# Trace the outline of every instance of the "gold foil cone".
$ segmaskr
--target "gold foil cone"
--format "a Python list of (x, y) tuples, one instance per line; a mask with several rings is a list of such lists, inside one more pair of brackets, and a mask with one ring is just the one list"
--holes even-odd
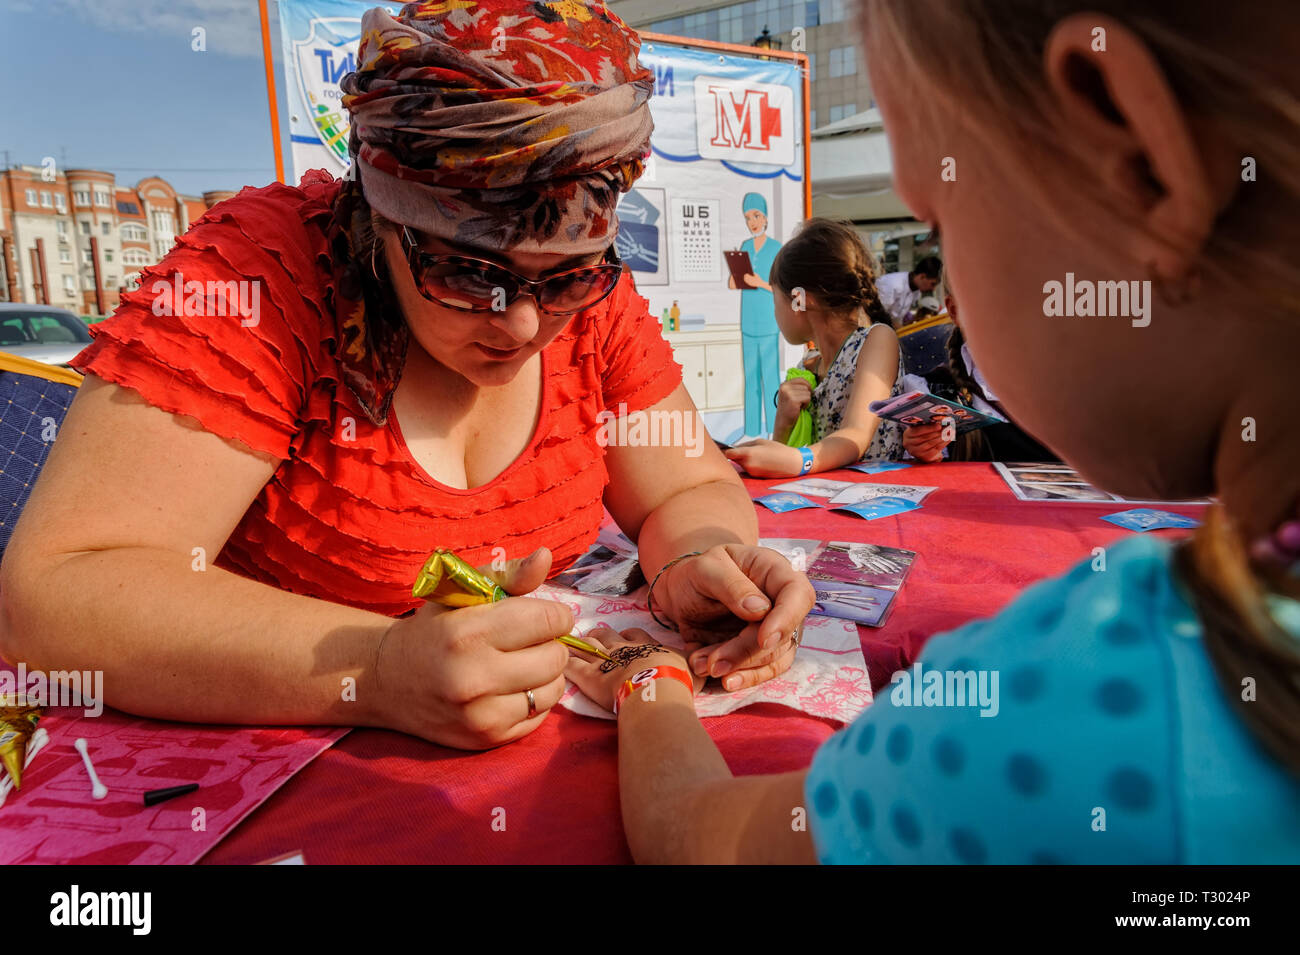
[[(464, 607), (494, 602), (510, 596), (500, 586), (451, 551), (439, 548), (429, 557), (422, 568), (412, 589), (413, 596), (428, 599), (450, 607)], [(573, 635), (554, 638), (564, 644), (591, 653), (605, 660), (613, 660), (605, 651)]]
[(494, 602), (505, 598), (508, 594), (492, 580), (449, 550), (439, 548), (428, 558), (418, 575), (412, 591), (414, 597), (428, 599), (450, 607), (462, 607)]
[(28, 742), (41, 717), (41, 710), (36, 706), (27, 704), (24, 698), (10, 695), (0, 698), (0, 761), (13, 782), (15, 789), (20, 789)]

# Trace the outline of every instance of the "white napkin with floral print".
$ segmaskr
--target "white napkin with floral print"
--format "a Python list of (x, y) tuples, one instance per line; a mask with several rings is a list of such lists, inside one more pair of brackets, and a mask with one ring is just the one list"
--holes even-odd
[[(812, 715), (846, 723), (851, 722), (873, 701), (872, 690), (856, 624), (840, 619), (812, 615), (806, 619), (801, 644), (791, 668), (776, 678), (744, 690), (728, 692), (716, 681), (710, 681), (696, 697), (696, 713), (701, 717), (721, 716), (745, 706), (760, 703), (778, 703)], [(620, 631), (632, 627), (642, 628), (658, 643), (680, 647), (683, 643), (680, 635), (655, 624), (647, 609), (645, 584), (629, 595), (606, 595), (582, 593), (572, 589), (546, 584), (531, 595), (567, 603), (575, 617), (575, 633), (581, 636), (601, 623)], [(569, 710), (584, 715), (613, 720), (614, 715), (591, 701), (571, 682), (559, 702)], [(759, 541), (784, 552), (792, 549), (797, 561), (801, 552), (796, 545), (819, 542)]]

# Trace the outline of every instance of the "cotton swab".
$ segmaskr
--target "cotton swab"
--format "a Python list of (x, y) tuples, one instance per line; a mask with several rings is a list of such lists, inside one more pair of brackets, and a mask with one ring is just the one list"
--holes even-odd
[(94, 799), (101, 800), (107, 796), (108, 789), (98, 778), (90, 758), (88, 751), (87, 741), (83, 738), (78, 738), (73, 745), (81, 755), (92, 784), (92, 794)]

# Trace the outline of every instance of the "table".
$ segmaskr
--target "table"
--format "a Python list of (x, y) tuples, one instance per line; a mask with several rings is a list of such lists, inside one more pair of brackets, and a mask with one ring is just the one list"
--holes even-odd
[[(534, 734), (494, 751), (466, 754), (385, 730), (356, 729), (290, 780), (203, 860), (205, 864), (253, 863), (301, 849), (308, 864), (375, 863), (630, 863), (618, 802), (616, 724), (584, 718), (557, 708)], [(989, 464), (940, 463), (870, 476), (847, 470), (818, 475), (843, 480), (938, 486), (919, 510), (868, 522), (849, 514), (809, 509), (777, 514), (758, 508), (761, 536), (864, 541), (916, 550), (919, 556), (883, 628), (859, 628), (874, 687), (887, 685), (892, 672), (911, 664), (929, 637), (999, 610), (1029, 583), (1060, 572), (1131, 533), (1098, 518), (1136, 505), (1018, 501)], [(704, 723), (735, 774), (779, 773), (806, 767), (818, 747), (838, 725), (775, 705), (759, 705)], [(745, 480), (752, 497), (789, 479)], [(1202, 506), (1162, 505), (1162, 509), (1197, 517)], [(1151, 531), (1162, 536), (1182, 536), (1183, 531)]]

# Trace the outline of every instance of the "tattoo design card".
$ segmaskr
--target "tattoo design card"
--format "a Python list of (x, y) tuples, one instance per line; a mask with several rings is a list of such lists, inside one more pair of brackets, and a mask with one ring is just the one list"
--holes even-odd
[(819, 598), (812, 613), (832, 617), (836, 617), (875, 627), (882, 624), (917, 556), (914, 551), (858, 542), (829, 542), (808, 568), (808, 575)]
[(608, 547), (599, 545), (580, 558), (565, 571), (553, 578), (558, 585), (572, 588), (583, 593), (617, 595), (630, 593), (646, 583), (636, 558), (623, 555)]
[[(0, 813), (0, 865), (35, 864), (121, 865), (126, 864), (193, 864), (278, 789), (349, 730), (345, 729), (198, 725), (136, 717), (106, 707), (95, 717), (79, 706), (47, 706), (39, 725), (49, 738), (24, 771), (21, 790), (9, 792)], [(196, 782), (200, 788), (191, 795), (148, 806), (141, 798), (146, 791)], [(93, 799), (90, 779), (74, 741), (85, 738), (96, 773), (109, 792), (104, 799)], [(194, 807), (203, 809), (204, 828), (196, 830)]]
[(831, 498), (831, 505), (850, 505), (885, 497), (900, 499), (919, 506), (929, 494), (939, 489), (934, 486), (916, 486), (897, 484), (852, 483)]
[(1171, 502), (1151, 501), (1129, 498), (1097, 488), (1089, 484), (1071, 466), (1061, 463), (993, 462), (993, 466), (1019, 500), (1030, 501), (1113, 503), (1151, 503), (1210, 504), (1208, 499)]
[(853, 486), (853, 482), (835, 480), (820, 478), (806, 478), (772, 486), (772, 491), (787, 491), (811, 497), (818, 497), (829, 498)]

